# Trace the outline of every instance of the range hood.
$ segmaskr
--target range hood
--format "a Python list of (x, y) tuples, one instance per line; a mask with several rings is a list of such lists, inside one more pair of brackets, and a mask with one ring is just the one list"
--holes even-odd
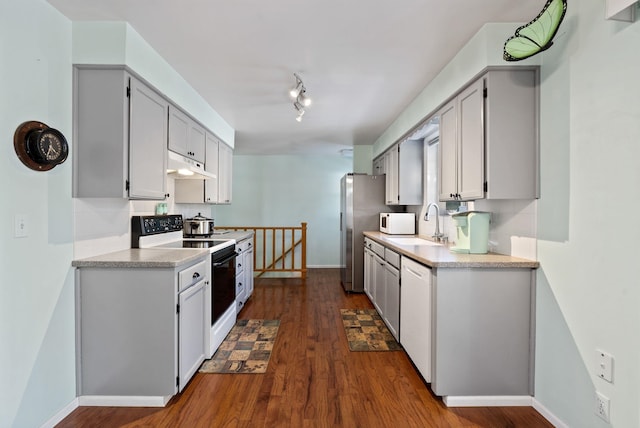
[(211, 179), (216, 178), (216, 175), (206, 171), (201, 163), (169, 150), (168, 152), (167, 173), (170, 176), (176, 179)]

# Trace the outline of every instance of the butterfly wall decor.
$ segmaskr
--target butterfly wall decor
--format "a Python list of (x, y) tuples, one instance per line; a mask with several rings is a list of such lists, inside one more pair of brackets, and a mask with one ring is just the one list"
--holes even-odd
[(544, 7), (537, 17), (527, 24), (516, 29), (515, 34), (506, 40), (504, 47), (503, 58), (507, 61), (517, 61), (525, 59), (537, 54), (547, 49), (552, 46), (554, 37), (565, 15), (567, 6), (567, 0), (548, 0)]

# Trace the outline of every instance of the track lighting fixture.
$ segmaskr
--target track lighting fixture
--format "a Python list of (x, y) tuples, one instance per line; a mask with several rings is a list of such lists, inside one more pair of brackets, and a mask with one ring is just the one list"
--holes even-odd
[(302, 80), (298, 74), (294, 73), (296, 81), (295, 87), (290, 90), (289, 94), (293, 100), (293, 105), (297, 112), (296, 121), (301, 122), (303, 116), (305, 112), (305, 107), (310, 106), (311, 100), (306, 94), (306, 89)]

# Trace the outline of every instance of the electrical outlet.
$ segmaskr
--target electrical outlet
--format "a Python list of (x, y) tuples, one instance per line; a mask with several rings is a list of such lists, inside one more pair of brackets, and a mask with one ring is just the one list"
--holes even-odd
[(598, 377), (609, 382), (613, 383), (613, 368), (614, 360), (613, 356), (601, 350), (596, 349), (596, 354), (597, 362), (596, 373)]
[(600, 393), (596, 391), (595, 398), (595, 414), (605, 421), (609, 423), (610, 402), (609, 398), (606, 397)]

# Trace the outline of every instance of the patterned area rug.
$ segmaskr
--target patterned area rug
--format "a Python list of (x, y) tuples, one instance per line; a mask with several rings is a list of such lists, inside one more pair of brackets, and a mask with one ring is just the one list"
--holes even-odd
[(216, 352), (210, 360), (205, 360), (199, 370), (204, 373), (265, 373), (267, 368), (280, 323), (280, 320), (269, 320), (252, 319), (248, 320), (238, 320)]
[(375, 309), (340, 309), (350, 351), (394, 351), (402, 349), (395, 339), (391, 334)]

